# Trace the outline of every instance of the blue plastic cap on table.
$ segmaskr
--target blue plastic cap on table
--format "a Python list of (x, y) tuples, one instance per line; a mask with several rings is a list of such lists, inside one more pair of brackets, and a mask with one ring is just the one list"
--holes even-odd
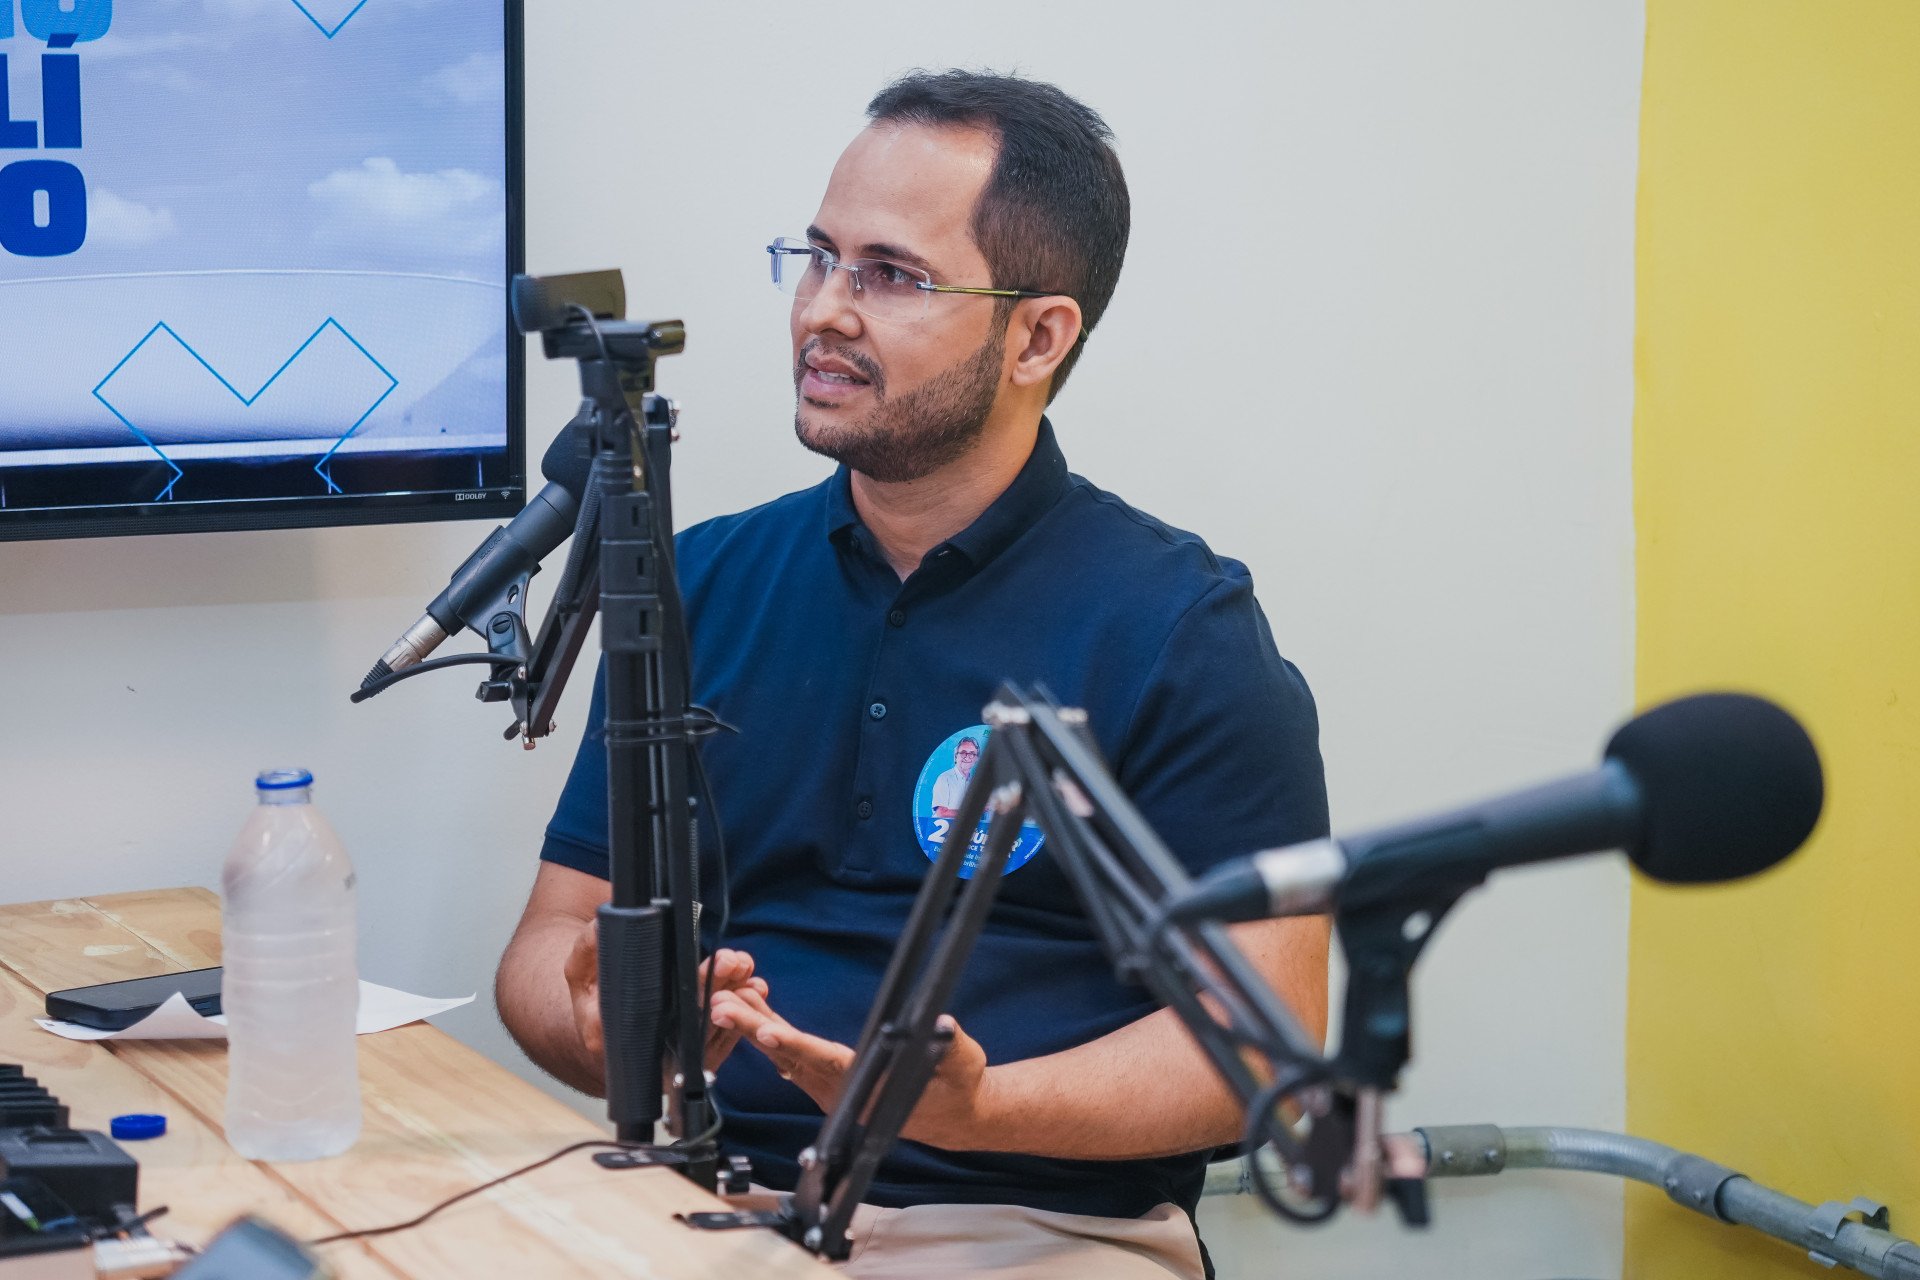
[(167, 1129), (166, 1116), (157, 1114), (136, 1114), (114, 1116), (110, 1123), (110, 1136), (117, 1140), (145, 1140), (163, 1136)]

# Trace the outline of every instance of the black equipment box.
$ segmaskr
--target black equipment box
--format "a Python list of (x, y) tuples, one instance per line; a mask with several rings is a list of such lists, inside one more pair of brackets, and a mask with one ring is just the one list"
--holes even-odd
[(29, 1178), (41, 1184), (80, 1217), (110, 1222), (115, 1219), (115, 1206), (137, 1206), (137, 1162), (108, 1137), (96, 1131), (53, 1128), (0, 1129), (0, 1179)]
[(36, 1081), (34, 1077), (24, 1075), (20, 1066), (12, 1064), (0, 1064), (0, 1129), (29, 1126), (64, 1127), (69, 1119), (68, 1109)]
[[(70, 1207), (34, 1178), (0, 1178), (0, 1260), (89, 1249), (92, 1231), (74, 1216)], [(36, 1264), (22, 1264), (29, 1274), (68, 1274), (67, 1268), (43, 1268)], [(85, 1259), (84, 1275), (92, 1272), (91, 1259)], [(6, 1274), (13, 1275), (13, 1268), (4, 1268)]]

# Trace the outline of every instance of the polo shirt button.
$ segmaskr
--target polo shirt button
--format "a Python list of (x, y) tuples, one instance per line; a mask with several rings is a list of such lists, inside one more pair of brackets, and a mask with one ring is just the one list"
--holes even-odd
[(890, 625), (897, 628), (903, 626), (906, 619), (905, 611), (897, 608), (891, 611), (888, 616), (888, 621)]
[(869, 706), (868, 711), (870, 718), (876, 721), (883, 719), (887, 715), (888, 708), (884, 702), (876, 701)]
[(855, 809), (857, 817), (862, 820), (871, 819), (874, 809), (872, 802), (868, 799), (861, 799), (857, 804)]

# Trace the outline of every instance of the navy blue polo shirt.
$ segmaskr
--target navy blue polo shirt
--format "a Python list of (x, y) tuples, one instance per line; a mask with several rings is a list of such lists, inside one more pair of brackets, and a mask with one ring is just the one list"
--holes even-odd
[[(1069, 472), (1050, 426), (1043, 421), (1034, 452), (1011, 486), (969, 527), (932, 551), (903, 583), (857, 516), (845, 469), (818, 486), (683, 531), (675, 545), (692, 640), (694, 697), (739, 731), (707, 738), (703, 748), (728, 852), (733, 921), (724, 944), (752, 954), (773, 1008), (801, 1030), (853, 1045), (930, 862), (915, 824), (916, 791), (925, 817), (930, 777), (952, 766), (955, 736), (973, 728), (1002, 680), (1047, 686), (1064, 705), (1080, 706), (1120, 782), (1177, 856), (1195, 873), (1233, 855), (1327, 835), (1328, 817), (1313, 701), (1298, 671), (1278, 654), (1246, 569)], [(1144, 990), (1117, 982), (1075, 893), (1044, 846), (1006, 877), (950, 1010), (995, 1064), (1051, 1054), (1100, 1037), (1155, 1010)], [(1135, 1217), (1168, 1200), (1192, 1210), (1203, 1180), (1205, 1155), (1110, 1162), (943, 1150), (902, 1141), (880, 1168), (868, 1200), (886, 1207), (931, 1202), (1011, 1203), (1069, 1213)], [(750, 1045), (742, 1042), (717, 1073), (725, 1152), (750, 1157), (758, 1182), (786, 1190), (796, 1183), (796, 1154), (816, 1136), (822, 1112)], [(607, 876), (605, 763), (598, 687), (592, 715), (541, 857), (600, 877)]]

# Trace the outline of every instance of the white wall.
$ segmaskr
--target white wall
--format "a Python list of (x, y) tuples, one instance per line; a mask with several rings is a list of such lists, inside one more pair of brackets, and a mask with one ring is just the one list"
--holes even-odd
[[(824, 466), (791, 442), (784, 308), (764, 282), (763, 243), (803, 227), (869, 93), (910, 65), (986, 65), (1055, 80), (1102, 110), (1117, 132), (1134, 193), (1134, 242), (1115, 304), (1053, 415), (1074, 468), (1250, 564), (1284, 652), (1301, 664), (1319, 696), (1337, 827), (1365, 825), (1587, 765), (1631, 699), (1629, 443), (1633, 194), (1642, 15), (1638, 3), (1053, 3), (976, 0), (961, 6), (528, 0), (529, 265), (538, 273), (621, 265), (636, 317), (685, 316), (692, 340), (662, 375), (685, 409), (677, 476), (682, 523), (811, 483)], [(367, 974), (436, 993), (484, 990), (531, 874), (533, 850), (568, 760), (564, 745), (523, 755), (457, 673), (350, 708), (344, 695), (482, 532), (450, 525), (0, 546), (0, 641), (10, 722), (0, 753), (0, 862), (10, 900), (211, 880), (261, 764), (306, 762), (362, 868)], [(1506, 876), (1443, 927), (1418, 982), (1416, 1061), (1389, 1116), (1396, 1126), (1478, 1120), (1619, 1127), (1623, 1120), (1624, 872), (1600, 862)], [(1508, 1177), (1436, 1187), (1438, 1226), (1423, 1238), (1351, 1218), (1315, 1233), (1284, 1228), (1246, 1201), (1206, 1203), (1201, 1220), (1225, 1276), (1619, 1275), (1620, 1193), (1607, 1183)], [(572, 408), (572, 375), (535, 357), (529, 384), (534, 454)], [(525, 1070), (485, 1007), (444, 1019), (455, 1033)], [(579, 689), (561, 719), (580, 725)]]

